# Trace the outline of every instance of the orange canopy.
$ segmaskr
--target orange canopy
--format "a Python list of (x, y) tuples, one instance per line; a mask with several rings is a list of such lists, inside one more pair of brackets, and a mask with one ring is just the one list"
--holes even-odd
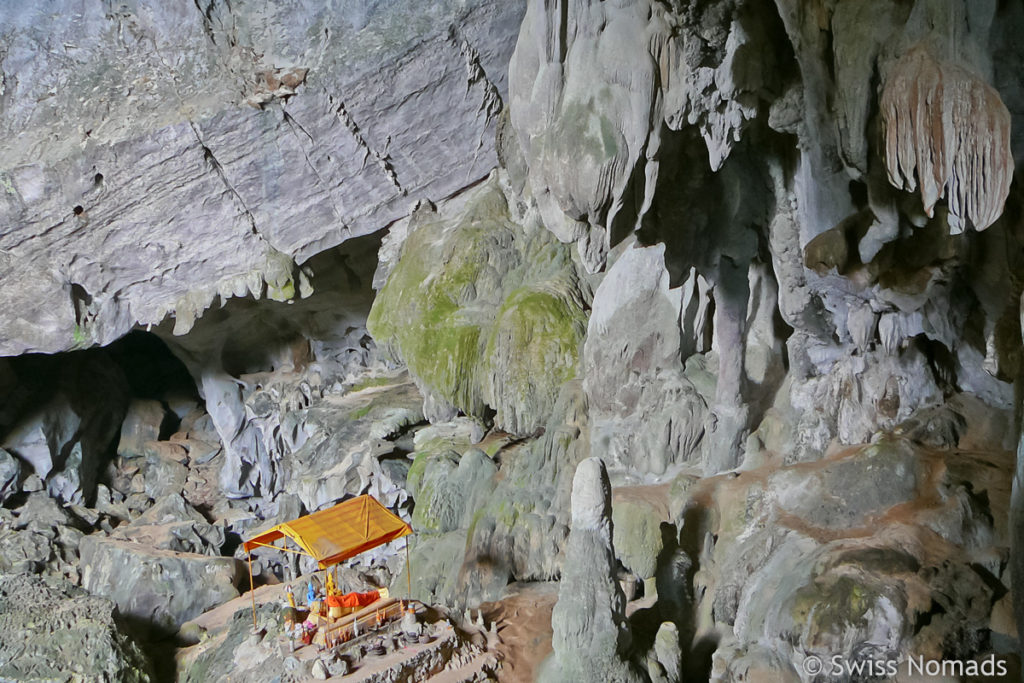
[(321, 569), (334, 565), (378, 546), (412, 533), (411, 527), (391, 512), (372, 496), (364, 495), (340, 503), (330, 508), (278, 525), (244, 542), (243, 547), (247, 552), (257, 547), (269, 547), (279, 550), (286, 549), (271, 545), (274, 541), (286, 537), (291, 539), (302, 549), (302, 553), (313, 557)]

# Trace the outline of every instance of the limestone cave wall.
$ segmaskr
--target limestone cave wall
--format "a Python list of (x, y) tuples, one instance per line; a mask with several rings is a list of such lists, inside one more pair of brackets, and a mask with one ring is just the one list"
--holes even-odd
[[(1019, 458), (1024, 195), (1014, 173), (1024, 155), (1023, 4), (982, 0), (549, 0), (412, 3), (110, 2), (81, 6), (58, 1), (0, 8), (0, 466), (0, 573), (61, 575), (163, 635), (242, 591), (239, 541), (255, 530), (369, 492), (414, 525), (412, 596), (460, 609), (507, 598), (512, 586), (559, 581), (544, 680), (818, 680), (806, 663), (839, 655), (851, 662), (997, 658), (1019, 676), (1024, 595), (1012, 578), (1024, 574), (1024, 459)], [(388, 547), (349, 563), (346, 588), (407, 585), (405, 557)], [(299, 562), (257, 553), (258, 581), (284, 581), (311, 568)], [(195, 584), (205, 588), (178, 599), (168, 587)], [(202, 678), (187, 656), (182, 675)]]

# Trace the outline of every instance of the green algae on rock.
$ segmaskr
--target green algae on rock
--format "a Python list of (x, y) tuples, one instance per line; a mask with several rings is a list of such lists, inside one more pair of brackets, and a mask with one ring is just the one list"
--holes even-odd
[(522, 435), (538, 429), (553, 406), (561, 384), (575, 376), (580, 345), (584, 336), (589, 297), (579, 279), (570, 251), (539, 226), (517, 221), (496, 175), (472, 193), (459, 215), (447, 217), (423, 208), (415, 214), (398, 259), (375, 300), (366, 326), (378, 343), (405, 362), (433, 408), (427, 416), (440, 421), (458, 412), (482, 418), (493, 408), (497, 427)]

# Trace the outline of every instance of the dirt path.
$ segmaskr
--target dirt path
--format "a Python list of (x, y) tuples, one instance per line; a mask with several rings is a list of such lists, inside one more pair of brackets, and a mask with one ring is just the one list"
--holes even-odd
[(551, 613), (557, 598), (557, 583), (511, 584), (508, 589), (508, 595), (500, 600), (483, 604), (481, 608), (487, 623), (497, 622), (497, 630), (501, 643), (497, 648), (502, 661), (499, 680), (510, 683), (531, 683), (535, 680), (540, 665), (552, 651)]

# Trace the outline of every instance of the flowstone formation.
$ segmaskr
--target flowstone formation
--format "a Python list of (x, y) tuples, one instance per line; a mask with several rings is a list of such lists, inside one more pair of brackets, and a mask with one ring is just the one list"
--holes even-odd
[(936, 61), (925, 47), (916, 47), (899, 59), (888, 76), (880, 105), (886, 134), (886, 162), (890, 182), (898, 188), (914, 191), (919, 176), (924, 212), (932, 218), (938, 198), (948, 195), (950, 230), (954, 232), (962, 231), (967, 218), (977, 230), (984, 230), (1000, 216), (1009, 192), (1014, 166), (1010, 148), (1010, 114), (996, 90), (964, 68)]
[(708, 352), (709, 300), (707, 283), (695, 275), (684, 287), (673, 287), (664, 265), (664, 249), (662, 245), (626, 250), (611, 268), (596, 291), (584, 349), (584, 386), (588, 394), (592, 424), (592, 450), (615, 468), (638, 475), (663, 474), (677, 464), (698, 459), (709, 405), (714, 400), (713, 381), (709, 382), (706, 367), (699, 361), (684, 367), (685, 345), (690, 344), (690, 352)]
[[(1010, 622), (1010, 492), (982, 475), (989, 467), (1008, 476), (1014, 439), (1014, 386), (1019, 370), (1019, 198), (1011, 179), (1020, 150), (1011, 132), (1024, 109), (1009, 75), (1022, 59), (1009, 28), (1024, 19), (1016, 8), (881, 2), (831, 2), (812, 9), (798, 3), (529, 3), (510, 71), (509, 115), (499, 130), (499, 156), (511, 189), (562, 244), (575, 245), (573, 260), (593, 292), (577, 372), (585, 453), (606, 459), (628, 532), (618, 558), (628, 586), (652, 604), (635, 612), (636, 653), (654, 679), (678, 668), (661, 664), (654, 647), (661, 623), (673, 624), (687, 675), (738, 681), (749, 674), (800, 677), (800, 658), (833, 651), (848, 658), (965, 657), (1016, 650), (1016, 628)], [(517, 558), (535, 543), (519, 536), (532, 493), (524, 492), (504, 520), (498, 502), (518, 485), (509, 476), (526, 466), (521, 447), (498, 449), (492, 501), (470, 528), (460, 578), (472, 576), (472, 560), (515, 581), (534, 576)], [(441, 395), (449, 404), (463, 387), (478, 386), (476, 357), (438, 344), (429, 366), (454, 371)], [(417, 312), (436, 309), (426, 295), (458, 265), (459, 253), (419, 262), (403, 250), (399, 260), (417, 264), (423, 286), (402, 304)], [(779, 562), (812, 569), (787, 599), (766, 590), (739, 593), (764, 570), (766, 585), (789, 570)], [(503, 397), (480, 392), (454, 406), (500, 429)], [(847, 472), (816, 494), (807, 479), (817, 466)], [(457, 325), (490, 315), (471, 305), (481, 294), (465, 289)], [(727, 482), (744, 471), (761, 473), (753, 490), (733, 497)], [(535, 480), (560, 481), (559, 467), (549, 462)], [(551, 506), (560, 540), (567, 500)], [(448, 525), (444, 541), (460, 549), (460, 530)], [(391, 345), (416, 373), (417, 354)], [(928, 529), (912, 545), (900, 536), (907, 529)], [(457, 451), (440, 457), (450, 471), (460, 466)], [(537, 361), (535, 375), (545, 382), (552, 375)], [(381, 296), (374, 306), (402, 309)], [(955, 592), (940, 587), (954, 573)]]
[(494, 426), (514, 434), (530, 434), (543, 425), (545, 416), (552, 411), (560, 385), (575, 377), (590, 295), (566, 249), (545, 230), (537, 215), (514, 197), (510, 200), (499, 176), (470, 193), (457, 218), (446, 220), (428, 206), (420, 207), (410, 221), (402, 245), (371, 310), (367, 328), (377, 342), (407, 362), (425, 396), (425, 413), (431, 420), (444, 421), (460, 413), (483, 419), (486, 405), (494, 411)]
[[(991, 472), (1008, 465), (1010, 453), (993, 448), (985, 457), (969, 451), (936, 452), (899, 437), (852, 449), (808, 467), (750, 471), (733, 480), (711, 481), (719, 522), (702, 530), (717, 537), (714, 556), (705, 559), (695, 580), (697, 590), (706, 592), (710, 621), (728, 625), (714, 667), (724, 681), (777, 672), (796, 681), (807, 657), (840, 657), (847, 661), (903, 662), (908, 654), (930, 660), (969, 660), (991, 648), (1005, 648), (1016, 629), (1008, 622), (1009, 610), (1005, 584), (990, 580), (1004, 571), (1009, 544), (1004, 521), (1009, 516), (1009, 485), (991, 477)], [(741, 517), (734, 512), (737, 500), (743, 500), (747, 512)]]
[[(294, 674), (272, 640), (248, 641), (246, 615), (221, 605), (247, 590), (240, 541), (266, 528), (368, 492), (416, 529), (410, 547), (385, 546), (347, 562), (338, 578), (345, 591), (384, 587), (459, 614), (468, 609), (504, 616), (482, 627), (510, 658), (500, 676), (540, 672), (544, 680), (815, 681), (807, 662), (996, 661), (1019, 679), (1024, 595), (1011, 578), (1024, 575), (1024, 443), (1020, 431), (1024, 203), (1016, 173), (1024, 156), (1023, 7), (966, 0), (648, 0), (299, 4), (285, 8), (216, 1), (175, 9), (148, 3), (73, 9), (55, 2), (0, 13), (0, 354), (0, 577), (57, 576), (98, 596), (167, 649), (193, 641), (182, 676), (222, 680), (254, 669), (248, 651), (275, 663), (258, 675)], [(259, 549), (251, 558), (256, 582), (265, 592), (315, 570), (311, 561)], [(526, 596), (540, 596), (526, 613), (552, 626), (523, 639)], [(281, 615), (265, 606), (257, 616), (275, 634)], [(204, 641), (196, 623), (228, 626)]]

